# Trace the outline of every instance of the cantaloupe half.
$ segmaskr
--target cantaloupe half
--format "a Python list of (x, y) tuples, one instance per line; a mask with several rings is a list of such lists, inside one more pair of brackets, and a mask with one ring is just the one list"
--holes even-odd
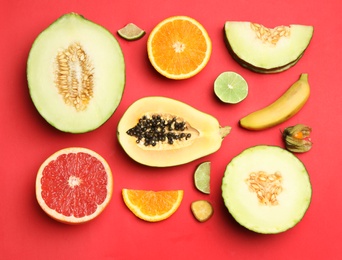
[(248, 148), (231, 160), (226, 169), (222, 183), (222, 195), (226, 206), (231, 214), (237, 222), (248, 229), (259, 233), (272, 234), (283, 232), (293, 227), (302, 220), (311, 202), (312, 189), (308, 173), (303, 163), (293, 154), (282, 148), (275, 146), (260, 145)]
[(261, 73), (274, 73), (286, 70), (295, 65), (303, 55), (309, 44), (312, 38), (314, 29), (313, 26), (294, 24), (287, 26), (282, 25), (274, 28), (269, 28), (260, 24), (256, 23), (240, 21), (227, 21), (224, 27), (225, 41), (229, 51), (234, 59), (241, 65), (253, 71)]
[(43, 118), (56, 128), (62, 131), (76, 133), (88, 132), (97, 128), (107, 121), (114, 112), (121, 101), (125, 83), (125, 65), (122, 51), (116, 39), (107, 29), (75, 13), (69, 13), (61, 17), (53, 23), (36, 38), (30, 51), (27, 63), (27, 76), (30, 95), (35, 106)]

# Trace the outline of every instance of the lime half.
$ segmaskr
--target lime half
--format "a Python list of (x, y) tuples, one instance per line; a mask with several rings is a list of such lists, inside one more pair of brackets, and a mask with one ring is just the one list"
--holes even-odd
[(226, 103), (235, 104), (240, 102), (246, 98), (248, 93), (248, 85), (245, 79), (240, 75), (234, 72), (228, 71), (229, 72), (224, 72), (220, 74), (217, 78), (214, 83), (214, 91), (217, 97), (222, 101)]
[(125, 39), (130, 41), (137, 40), (144, 36), (146, 32), (133, 23), (129, 23), (124, 27), (119, 30), (118, 31), (119, 36), (120, 36)]
[(210, 194), (210, 162), (202, 162), (196, 169), (194, 175), (194, 179), (195, 187), (200, 191), (206, 194)]

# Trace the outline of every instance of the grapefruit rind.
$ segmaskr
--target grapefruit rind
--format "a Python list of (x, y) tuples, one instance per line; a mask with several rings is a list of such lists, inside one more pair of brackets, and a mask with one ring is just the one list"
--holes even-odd
[[(89, 221), (94, 219), (102, 213), (109, 203), (111, 201), (113, 189), (113, 180), (112, 173), (110, 167), (104, 158), (97, 153), (89, 149), (80, 147), (71, 147), (69, 148), (65, 148), (56, 152), (46, 159), (40, 167), (37, 174), (36, 181), (36, 198), (40, 206), (45, 213), (52, 218), (60, 222), (68, 224), (81, 224)], [(73, 153), (79, 153), (81, 152), (86, 153), (98, 159), (102, 164), (107, 174), (107, 195), (105, 199), (102, 204), (98, 205), (96, 211), (90, 215), (79, 218), (72, 216), (66, 216), (49, 207), (45, 202), (42, 195), (41, 181), (45, 167), (52, 161), (57, 159), (60, 155), (64, 154)]]

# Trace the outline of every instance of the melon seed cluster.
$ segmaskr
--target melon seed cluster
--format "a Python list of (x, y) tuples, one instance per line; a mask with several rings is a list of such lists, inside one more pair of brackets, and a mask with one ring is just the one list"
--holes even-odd
[(73, 106), (77, 111), (81, 111), (86, 109), (89, 102), (93, 95), (94, 82), (93, 81), (94, 74), (92, 65), (86, 53), (82, 47), (79, 43), (72, 43), (68, 48), (63, 50), (59, 52), (56, 58), (57, 62), (56, 80), (56, 84), (59, 92), (63, 97), (64, 102), (69, 105)]
[(249, 178), (245, 180), (251, 191), (256, 193), (258, 199), (261, 204), (266, 205), (278, 205), (277, 197), (282, 191), (282, 177), (279, 171), (272, 174), (268, 174), (262, 171), (258, 172), (253, 172), (249, 174)]
[(184, 132), (187, 129), (185, 121), (177, 121), (176, 116), (171, 119), (165, 119), (159, 115), (153, 115), (150, 117), (145, 115), (139, 119), (137, 125), (127, 131), (126, 133), (131, 136), (136, 137), (136, 143), (140, 143), (142, 141), (145, 146), (155, 146), (159, 142), (163, 142), (167, 141), (168, 144), (173, 145), (175, 140), (180, 140), (180, 141), (189, 139), (192, 134)]
[(264, 42), (264, 43), (267, 42), (275, 45), (279, 41), (281, 37), (289, 37), (290, 35), (290, 31), (291, 31), (289, 26), (278, 26), (272, 29), (257, 23), (251, 23), (250, 25), (251, 27), (255, 32), (258, 38)]

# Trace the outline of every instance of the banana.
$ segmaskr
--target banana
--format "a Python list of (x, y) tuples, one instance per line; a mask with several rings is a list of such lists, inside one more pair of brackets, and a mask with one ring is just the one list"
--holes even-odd
[(240, 120), (240, 126), (246, 129), (253, 130), (260, 130), (272, 127), (281, 123), (285, 121), (295, 115), (304, 105), (308, 99), (310, 94), (310, 87), (308, 81), (308, 74), (303, 73), (297, 81), (281, 96), (275, 101), (271, 104), (261, 109), (251, 113), (241, 119)]

